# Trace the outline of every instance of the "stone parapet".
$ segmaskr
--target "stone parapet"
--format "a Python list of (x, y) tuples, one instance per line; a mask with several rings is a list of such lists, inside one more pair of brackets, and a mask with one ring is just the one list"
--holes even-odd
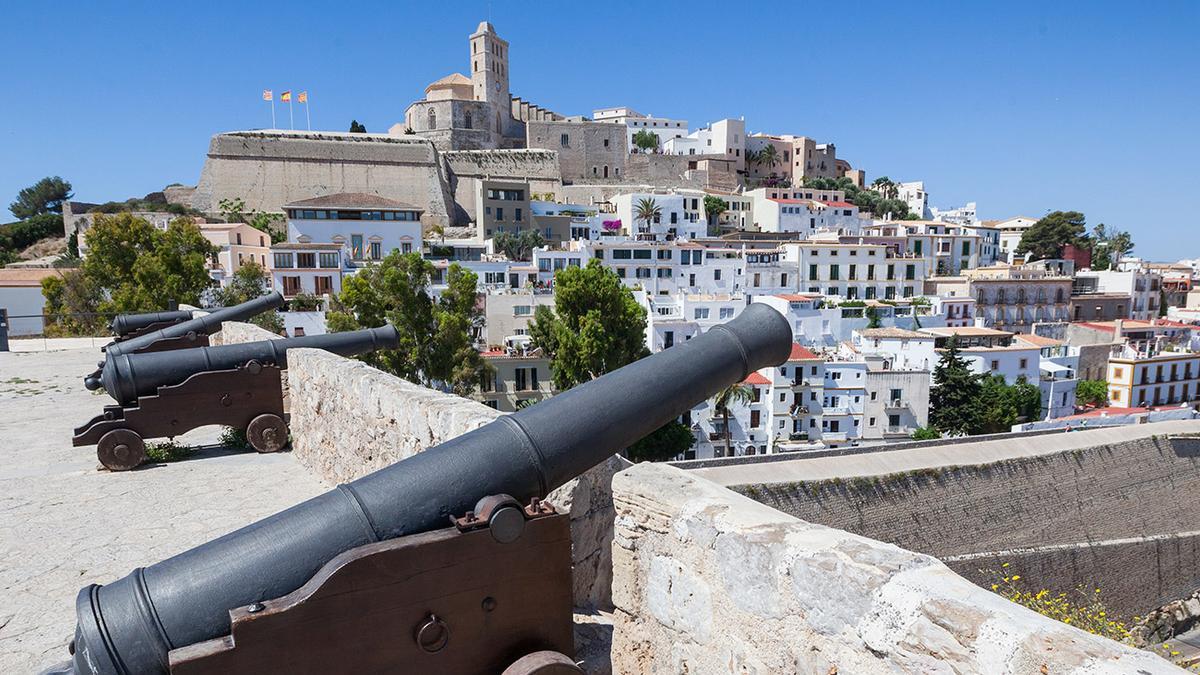
[(266, 340), (281, 339), (281, 336), (253, 324), (242, 322), (222, 322), (221, 330), (210, 337), (210, 344), (215, 346), (220, 345), (254, 342)]
[(968, 582), (934, 558), (846, 532), (801, 521), (691, 474), (664, 464), (639, 464), (613, 477), (615, 525), (613, 598), (616, 606), (612, 664), (614, 672), (763, 673), (1018, 673), (1095, 674), (1183, 672), (1159, 657), (1087, 633), (1032, 612)]

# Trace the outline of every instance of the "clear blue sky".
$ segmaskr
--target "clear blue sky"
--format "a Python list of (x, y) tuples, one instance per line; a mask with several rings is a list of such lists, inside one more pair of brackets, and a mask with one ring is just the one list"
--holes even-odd
[[(1195, 200), (1200, 182), (1200, 2), (812, 3), (674, 2), (541, 3), (492, 1), (402, 2), (275, 3), (271, 2), (15, 2), (6, 4), (0, 29), (0, 204), (5, 207), (19, 189), (48, 174), (71, 180), (79, 200), (98, 201), (139, 196), (173, 182), (196, 183), (212, 133), (269, 126), (269, 110), (260, 97), (263, 88), (310, 91), (313, 128), (345, 130), (355, 117), (371, 131), (386, 131), (431, 80), (467, 68), (467, 37), (487, 15), (511, 44), (512, 92), (563, 114), (588, 114), (594, 107), (629, 105), (645, 113), (688, 119), (693, 127), (724, 117), (745, 116), (748, 130), (799, 134), (837, 143), (838, 154), (875, 177), (925, 181), (937, 207), (976, 201), (984, 219), (1071, 209), (1133, 232), (1139, 254), (1160, 260), (1200, 256)], [(276, 104), (281, 126), (287, 126), (287, 108)]]

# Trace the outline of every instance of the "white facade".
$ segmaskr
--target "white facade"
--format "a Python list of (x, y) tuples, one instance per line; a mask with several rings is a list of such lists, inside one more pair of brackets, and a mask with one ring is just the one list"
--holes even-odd
[(977, 216), (977, 207), (976, 202), (969, 202), (963, 206), (942, 210), (935, 208), (930, 209), (934, 220), (960, 225), (972, 226), (979, 223)]
[(962, 231), (966, 234), (978, 237), (978, 259), (977, 266), (991, 266), (1002, 259), (1001, 246), (1001, 232), (999, 228), (980, 225), (974, 226), (962, 226)]
[(1132, 269), (1128, 271), (1095, 271), (1087, 270), (1075, 272), (1076, 281), (1094, 280), (1095, 293), (1129, 295), (1130, 299), (1128, 319), (1149, 320), (1158, 317), (1161, 285), (1161, 276), (1157, 273), (1142, 269)]
[(755, 229), (764, 232), (801, 233), (808, 237), (823, 233), (836, 233), (840, 235), (857, 235), (864, 224), (864, 219), (860, 218), (857, 206), (848, 202), (821, 202), (813, 200), (764, 198), (760, 194), (768, 191), (758, 189), (749, 192), (754, 197), (753, 213)]
[(923, 181), (897, 183), (898, 199), (906, 203), (910, 214), (914, 214), (923, 219), (932, 219), (932, 213), (928, 205), (928, 194), (924, 187)]
[(348, 259), (352, 261), (380, 260), (395, 249), (405, 253), (422, 251), (422, 229), (419, 208), (374, 195), (347, 193), (298, 201), (284, 206), (288, 219), (288, 241), (294, 243), (336, 243), (345, 248)]
[(636, 133), (643, 130), (650, 131), (658, 136), (660, 150), (665, 142), (672, 139), (680, 139), (688, 135), (688, 122), (684, 120), (654, 117), (653, 115), (644, 115), (628, 107), (613, 107), (615, 108), (598, 109), (593, 111), (593, 120), (597, 122), (606, 122), (624, 124), (627, 128), (628, 150), (633, 151), (636, 147), (633, 142), (633, 138)]
[[(615, 214), (622, 224), (623, 232), (635, 238), (662, 241), (672, 241), (680, 238), (690, 240), (707, 236), (707, 221), (703, 208), (704, 192), (691, 192), (649, 193), (625, 193), (614, 196), (610, 201), (615, 206)], [(648, 222), (637, 218), (638, 205), (644, 200), (652, 200), (659, 208), (662, 214)]]
[(1013, 263), (1016, 250), (1026, 230), (1036, 223), (1038, 219), (1022, 216), (1018, 216), (998, 221), (987, 221), (988, 225), (1000, 230), (998, 259), (1002, 262)]
[(932, 372), (939, 359), (934, 347), (935, 338), (927, 333), (894, 328), (877, 328), (852, 331), (851, 344), (859, 353), (870, 356), (877, 356), (886, 360), (889, 369), (900, 370), (927, 371)]
[(722, 119), (705, 128), (693, 132), (681, 138), (674, 137), (663, 142), (664, 153), (679, 155), (721, 155), (732, 161), (735, 170), (745, 169), (745, 150), (746, 136), (744, 119)]
[(337, 243), (293, 243), (287, 242), (271, 246), (270, 270), (273, 288), (279, 291), (288, 299), (300, 294), (314, 295), (319, 297), (340, 294), (344, 275), (350, 270), (344, 247)]

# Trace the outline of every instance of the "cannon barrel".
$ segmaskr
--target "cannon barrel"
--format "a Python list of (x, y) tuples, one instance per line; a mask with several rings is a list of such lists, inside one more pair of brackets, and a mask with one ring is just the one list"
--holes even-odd
[(398, 344), (398, 333), (392, 325), (382, 327), (355, 331), (170, 351), (135, 354), (124, 353), (111, 356), (106, 360), (99, 377), (85, 378), (85, 386), (92, 390), (104, 388), (115, 401), (124, 404), (132, 403), (140, 396), (153, 395), (160, 386), (179, 384), (195, 373), (236, 368), (253, 360), (265, 365), (287, 366), (288, 349), (308, 347), (321, 349), (345, 356), (349, 356), (384, 349), (394, 349)]
[(169, 559), (144, 568), (106, 586), (89, 585), (78, 594), (73, 666), (76, 673), (166, 673), (169, 650), (229, 634), (231, 609), (284, 595), (302, 586), (328, 561), (342, 552), (377, 541), (445, 527), (449, 515), (462, 515), (484, 496), (506, 493), (523, 502), (546, 494), (757, 369), (781, 364), (790, 354), (791, 330), (783, 316), (763, 304), (752, 304), (733, 321), (522, 410)]
[(277, 291), (234, 306), (220, 309), (199, 317), (186, 321), (122, 342), (106, 347), (106, 354), (109, 358), (122, 354), (130, 353), (150, 345), (161, 339), (185, 336), (191, 333), (211, 335), (220, 329), (222, 322), (229, 321), (242, 321), (272, 309), (276, 309), (284, 305), (284, 297)]
[(192, 312), (188, 310), (167, 311), (116, 315), (110, 323), (110, 328), (115, 335), (122, 336), (158, 323), (178, 323), (192, 319)]

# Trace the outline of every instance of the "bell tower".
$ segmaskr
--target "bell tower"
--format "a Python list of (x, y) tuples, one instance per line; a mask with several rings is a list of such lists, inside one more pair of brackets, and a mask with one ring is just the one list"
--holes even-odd
[(473, 100), (491, 102), (497, 111), (507, 116), (511, 115), (511, 98), (509, 90), (508, 55), (509, 44), (497, 35), (493, 26), (487, 21), (480, 23), (475, 33), (470, 36), (471, 64), (471, 77), (473, 89)]

